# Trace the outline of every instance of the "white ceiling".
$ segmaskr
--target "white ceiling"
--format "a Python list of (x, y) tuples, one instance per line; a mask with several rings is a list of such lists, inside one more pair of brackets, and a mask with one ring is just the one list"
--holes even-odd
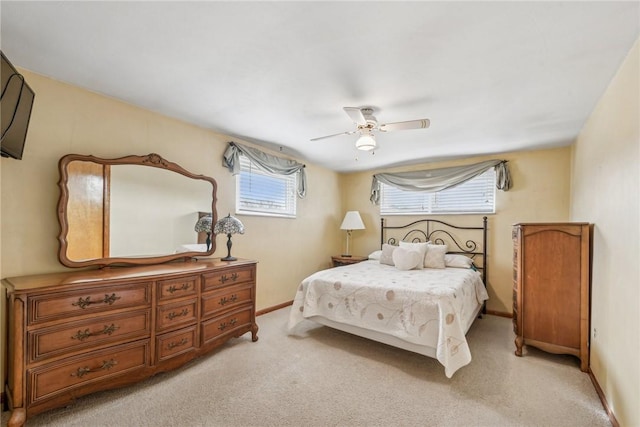
[[(13, 2), (1, 1), (1, 49), (15, 65), (225, 134), (275, 149), (299, 159), (341, 171), (353, 171), (452, 158), (569, 145), (576, 136), (640, 33), (640, 2), (622, 2), (272, 2)], [(378, 148), (374, 156), (354, 149), (356, 134), (313, 142), (309, 139), (356, 128), (341, 108), (372, 106), (380, 123), (430, 118), (431, 128), (378, 134)]]

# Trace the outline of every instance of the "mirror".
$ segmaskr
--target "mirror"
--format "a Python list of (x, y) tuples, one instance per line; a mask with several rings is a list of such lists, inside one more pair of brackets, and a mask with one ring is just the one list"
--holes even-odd
[(130, 156), (114, 159), (107, 159), (71, 154), (60, 159), (59, 166), (60, 178), (59, 185), (61, 192), (58, 207), (58, 216), (61, 230), (59, 237), (60, 246), (59, 261), (67, 267), (104, 266), (115, 264), (152, 264), (213, 254), (215, 250), (215, 238), (211, 237), (211, 246), (207, 248), (205, 232), (197, 233), (193, 227), (202, 215), (211, 215), (214, 225), (217, 219), (216, 206), (216, 183), (213, 178), (194, 174), (152, 152), (146, 156)]

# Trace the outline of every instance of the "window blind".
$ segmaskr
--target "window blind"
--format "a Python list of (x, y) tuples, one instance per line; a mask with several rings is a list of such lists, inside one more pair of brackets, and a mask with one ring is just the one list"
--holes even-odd
[(277, 216), (296, 217), (296, 174), (288, 175), (277, 175), (266, 172), (252, 165), (251, 161), (246, 156), (240, 155), (240, 172), (237, 176), (236, 212), (242, 214), (272, 215)]
[(460, 214), (495, 213), (495, 182), (496, 176), (494, 168), (490, 168), (486, 172), (452, 188), (437, 192), (404, 191), (383, 183), (381, 187), (380, 214), (385, 215), (403, 214), (407, 215), (420, 214)]

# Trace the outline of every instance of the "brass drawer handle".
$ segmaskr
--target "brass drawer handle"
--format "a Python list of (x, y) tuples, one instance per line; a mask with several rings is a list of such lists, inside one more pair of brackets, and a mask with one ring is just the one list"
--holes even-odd
[(186, 308), (179, 312), (180, 313), (173, 312), (169, 313), (166, 317), (170, 320), (172, 320), (178, 317), (185, 316), (189, 314), (189, 310)]
[(219, 304), (223, 306), (224, 305), (228, 303), (237, 301), (238, 298), (236, 294), (232, 294), (228, 299), (226, 296), (221, 298), (219, 302)]
[(238, 273), (235, 272), (231, 274), (231, 277), (227, 277), (227, 276), (228, 275), (224, 274), (220, 277), (219, 281), (223, 284), (230, 280), (233, 282), (237, 280), (239, 276)]
[(228, 327), (231, 326), (231, 327), (235, 325), (237, 323), (237, 319), (235, 318), (233, 318), (228, 321), (230, 322), (223, 322), (219, 325), (218, 329), (222, 331)]
[(184, 291), (189, 289), (190, 288), (190, 284), (189, 282), (185, 282), (179, 287), (174, 286), (176, 285), (172, 285), (167, 289), (169, 293), (173, 294), (174, 292), (179, 291)]
[(185, 345), (188, 341), (186, 338), (182, 338), (179, 342), (172, 342), (167, 345), (167, 347), (170, 351), (171, 350), (177, 347)]
[(85, 366), (85, 367), (78, 368), (76, 372), (72, 373), (71, 372), (71, 376), (76, 376), (80, 378), (89, 373), (96, 372), (103, 370), (109, 370), (118, 363), (115, 359), (111, 359), (107, 361), (103, 361), (103, 363), (100, 367), (93, 369)]
[(109, 325), (105, 325), (102, 331), (95, 332), (91, 332), (88, 328), (83, 331), (79, 330), (75, 335), (70, 338), (75, 339), (82, 341), (92, 336), (103, 335), (110, 335), (117, 330), (121, 328), (114, 324)]
[(102, 303), (106, 304), (111, 305), (117, 300), (122, 298), (114, 293), (110, 295), (106, 294), (103, 300), (97, 301), (91, 301), (91, 295), (84, 299), (80, 297), (77, 302), (72, 303), (73, 306), (79, 306), (82, 310), (92, 304), (97, 304)]

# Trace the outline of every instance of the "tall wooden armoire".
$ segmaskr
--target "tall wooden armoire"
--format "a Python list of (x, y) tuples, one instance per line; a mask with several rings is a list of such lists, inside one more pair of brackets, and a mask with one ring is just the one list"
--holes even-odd
[(520, 223), (513, 226), (514, 262), (513, 319), (515, 335), (516, 355), (521, 357), (523, 345), (533, 346), (551, 353), (575, 355), (580, 359), (581, 371), (587, 371), (589, 366), (589, 328), (590, 292), (590, 225), (586, 223)]

